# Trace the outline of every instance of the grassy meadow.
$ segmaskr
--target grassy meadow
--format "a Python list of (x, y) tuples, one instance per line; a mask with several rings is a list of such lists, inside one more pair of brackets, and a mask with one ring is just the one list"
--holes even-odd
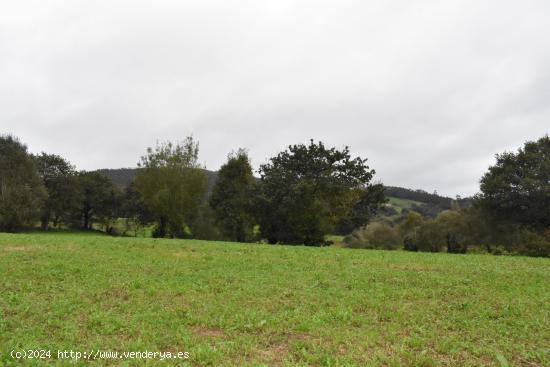
[[(462, 255), (356, 250), (335, 247), (317, 248), (142, 238), (116, 238), (90, 233), (25, 234), (0, 234), (0, 365), (42, 365), (45, 361), (12, 359), (9, 354), (12, 349), (159, 351), (188, 351), (191, 357), (178, 365), (209, 366), (307, 366), (550, 366), (550, 259), (480, 255)], [(92, 365), (175, 365), (175, 361), (141, 360), (95, 360)], [(86, 360), (75, 363), (65, 360), (50, 359), (52, 365), (87, 365)]]

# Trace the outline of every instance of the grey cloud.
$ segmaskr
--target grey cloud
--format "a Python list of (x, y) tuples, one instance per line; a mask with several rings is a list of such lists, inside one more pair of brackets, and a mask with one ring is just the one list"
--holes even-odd
[(377, 170), (377, 179), (388, 184), (438, 191), (448, 195), (471, 195), (477, 191), (479, 178), (491, 163), (495, 153), (518, 148), (525, 141), (548, 133), (550, 69), (550, 3), (542, 0), (510, 1), (330, 1), (143, 1), (20, 1), (0, 2), (0, 132), (17, 134), (34, 151), (43, 150), (62, 154), (82, 169), (134, 166), (145, 148), (158, 140), (181, 139), (192, 133), (200, 141), (202, 159), (210, 169), (217, 169), (232, 149), (248, 147), (256, 167), (287, 145), (314, 138), (336, 146), (349, 145), (355, 154), (368, 157), (370, 166)]

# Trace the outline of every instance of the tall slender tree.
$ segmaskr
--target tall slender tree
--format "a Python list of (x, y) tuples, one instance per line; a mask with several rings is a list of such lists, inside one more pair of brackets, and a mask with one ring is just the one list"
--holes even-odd
[[(105, 225), (107, 221), (115, 217), (117, 204), (116, 197), (118, 196), (117, 189), (109, 178), (102, 174), (96, 171), (88, 172), (83, 171), (78, 174), (77, 179), (79, 191), (79, 204), (76, 208), (75, 219), (80, 222), (83, 229), (92, 229), (95, 221)], [(106, 225), (107, 233), (109, 226)]]
[(207, 188), (207, 178), (203, 168), (199, 163), (198, 159), (199, 145), (192, 137), (188, 137), (184, 142), (174, 144), (170, 142), (159, 144), (154, 148), (147, 148), (147, 154), (143, 156), (138, 164), (139, 168), (135, 178), (135, 188), (140, 194), (146, 207), (156, 218), (157, 223), (156, 236), (161, 237), (168, 235), (175, 237), (180, 237), (184, 235), (185, 227), (192, 223), (197, 214)]
[(228, 155), (228, 160), (219, 170), (218, 177), (211, 196), (210, 204), (214, 211), (217, 225), (218, 225), (225, 239), (240, 242), (245, 242), (250, 241), (253, 237), (253, 230), (255, 223), (253, 212), (254, 208), (254, 202), (253, 200), (256, 183), (248, 155), (245, 150), (240, 149), (235, 153)]

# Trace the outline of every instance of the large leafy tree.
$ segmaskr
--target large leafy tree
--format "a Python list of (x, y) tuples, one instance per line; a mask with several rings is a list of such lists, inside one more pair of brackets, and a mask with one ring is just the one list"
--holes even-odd
[(366, 225), (377, 214), (383, 203), (387, 201), (385, 194), (385, 186), (379, 183), (377, 184), (369, 185), (358, 194), (358, 198), (353, 205), (347, 216), (342, 218), (336, 229), (337, 233), (342, 234), (349, 234), (354, 230)]
[(77, 205), (79, 190), (74, 167), (66, 160), (60, 156), (42, 152), (42, 153), (34, 158), (36, 162), (39, 174), (48, 193), (48, 197), (44, 204), (41, 215), (41, 225), (43, 230), (47, 230), (51, 221), (56, 226), (61, 221), (68, 218), (72, 209)]
[(374, 174), (374, 170), (369, 169), (365, 159), (351, 157), (348, 146), (341, 150), (334, 148), (326, 148), (322, 142), (316, 143), (310, 141), (309, 145), (292, 145), (260, 167), (261, 181), (261, 193), (258, 203), (261, 235), (271, 243), (279, 243), (314, 245), (324, 245), (324, 235), (330, 233), (343, 218), (353, 217), (352, 211), (360, 202)]
[(210, 204), (214, 211), (216, 222), (220, 229), (225, 239), (234, 241), (243, 242), (251, 240), (255, 223), (253, 212), (253, 199), (256, 180), (253, 175), (249, 158), (245, 150), (240, 149), (235, 153), (229, 155), (228, 160), (221, 168), (218, 174), (217, 180), (212, 193)]
[(17, 231), (27, 226), (33, 225), (34, 221), (38, 219), (42, 205), (47, 196), (47, 194), (42, 182), (37, 172), (35, 162), (30, 154), (28, 154), (26, 146), (21, 143), (15, 138), (11, 136), (0, 136), (0, 231)]
[(78, 202), (75, 213), (74, 218), (79, 225), (84, 229), (92, 229), (94, 223), (100, 223), (105, 225), (107, 232), (109, 232), (109, 222), (117, 216), (117, 210), (119, 193), (117, 189), (108, 177), (96, 171), (88, 172), (83, 171), (78, 174), (77, 181), (79, 191)]
[(536, 230), (541, 231), (550, 226), (550, 138), (546, 136), (536, 141), (528, 142), (516, 152), (506, 152), (496, 156), (497, 163), (491, 167), (481, 180), (481, 194), (476, 198), (479, 205), (501, 221), (512, 222), (530, 227)]
[(185, 226), (190, 226), (196, 217), (207, 188), (207, 177), (198, 160), (199, 145), (189, 136), (183, 143), (174, 144), (170, 142), (159, 144), (154, 148), (147, 148), (147, 154), (143, 156), (138, 164), (139, 168), (135, 178), (135, 188), (140, 194), (147, 209), (156, 217), (157, 225), (156, 236), (163, 237), (169, 235), (173, 237), (179, 237), (183, 235)]
[(124, 189), (120, 211), (121, 216), (125, 219), (126, 227), (123, 231), (124, 235), (132, 226), (137, 236), (137, 231), (140, 226), (150, 223), (154, 221), (154, 217), (146, 207), (140, 195), (135, 188), (135, 184), (132, 180), (129, 185)]

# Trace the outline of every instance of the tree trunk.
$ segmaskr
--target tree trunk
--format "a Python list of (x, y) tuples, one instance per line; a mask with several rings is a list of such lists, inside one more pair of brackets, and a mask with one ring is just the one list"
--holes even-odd
[(50, 218), (49, 214), (45, 213), (41, 216), (41, 227), (43, 231), (48, 231), (49, 227), (49, 224)]
[(90, 222), (90, 216), (88, 211), (84, 211), (83, 222), (83, 228), (87, 230), (87, 229), (91, 229), (89, 228)]
[(57, 215), (55, 215), (53, 219), (53, 226), (57, 228), (59, 224), (59, 216)]
[(166, 235), (166, 230), (167, 222), (165, 218), (163, 217), (161, 217), (159, 223), (159, 229), (158, 234), (160, 238), (164, 238)]

